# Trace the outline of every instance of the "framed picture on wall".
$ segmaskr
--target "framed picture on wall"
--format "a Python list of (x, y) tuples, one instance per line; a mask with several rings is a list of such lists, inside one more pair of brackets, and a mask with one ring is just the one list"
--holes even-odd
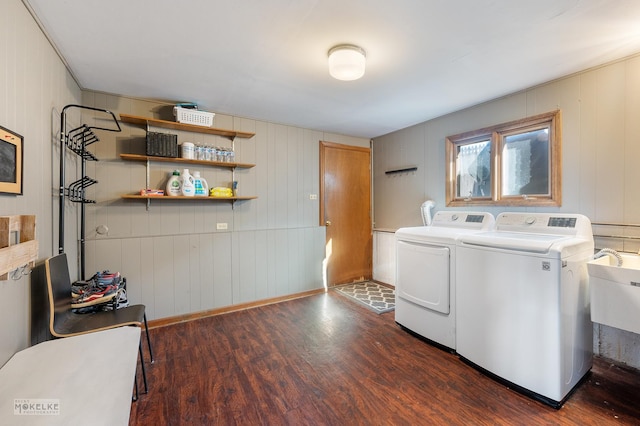
[(23, 191), (23, 147), (24, 141), (22, 136), (5, 128), (0, 125), (0, 193), (17, 194), (21, 195)]

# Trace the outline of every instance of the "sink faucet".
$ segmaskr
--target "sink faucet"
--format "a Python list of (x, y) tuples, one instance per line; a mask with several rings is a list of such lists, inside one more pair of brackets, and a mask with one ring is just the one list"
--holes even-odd
[(597, 259), (606, 255), (608, 255), (617, 259), (617, 264), (616, 266), (620, 267), (623, 263), (623, 259), (621, 255), (615, 250), (610, 248), (603, 248), (593, 256), (594, 259)]

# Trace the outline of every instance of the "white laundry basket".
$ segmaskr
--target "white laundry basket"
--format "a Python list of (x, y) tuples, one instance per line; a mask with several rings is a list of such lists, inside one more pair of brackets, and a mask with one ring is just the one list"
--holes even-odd
[(174, 114), (176, 117), (176, 121), (180, 123), (196, 125), (200, 126), (211, 127), (213, 123), (214, 113), (189, 109), (178, 107), (174, 107)]

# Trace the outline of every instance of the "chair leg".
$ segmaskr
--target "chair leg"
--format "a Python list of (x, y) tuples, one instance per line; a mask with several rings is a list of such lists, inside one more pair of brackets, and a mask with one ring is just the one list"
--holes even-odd
[(137, 370), (136, 373), (134, 377), (134, 394), (132, 397), (132, 401), (136, 402), (137, 401), (139, 396), (138, 392), (137, 375)]
[(145, 328), (145, 332), (150, 356), (151, 363), (154, 363), (154, 358), (151, 345), (150, 338), (147, 321), (146, 314), (146, 312), (143, 316)]
[(143, 377), (143, 379), (145, 394), (148, 393), (148, 388), (146, 374), (142, 352), (142, 343), (140, 340), (139, 345), (139, 349), (140, 361)]

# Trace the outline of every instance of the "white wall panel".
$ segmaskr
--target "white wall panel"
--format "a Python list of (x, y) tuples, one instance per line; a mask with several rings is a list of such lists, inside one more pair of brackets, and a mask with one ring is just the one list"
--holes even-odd
[[(426, 140), (431, 140), (437, 134), (444, 134), (438, 131), (437, 126), (425, 125), (424, 130), (425, 149), (424, 156), (424, 192), (423, 197), (425, 201), (429, 199), (433, 200), (438, 198), (443, 199), (444, 195), (444, 186), (440, 184), (441, 178), (445, 171), (445, 146), (444, 139), (439, 142), (430, 144), (426, 144)], [(445, 206), (435, 206), (434, 209), (439, 209)], [(418, 222), (415, 218), (413, 221)]]
[(305, 285), (303, 291), (315, 289), (323, 287), (324, 283), (322, 279), (324, 252), (326, 232), (326, 227), (310, 227), (303, 229), (304, 237), (304, 257), (300, 264), (302, 271), (303, 281)]
[(214, 308), (229, 306), (234, 304), (232, 288), (232, 278), (231, 264), (232, 260), (231, 233), (219, 233), (214, 235), (212, 240), (213, 246), (213, 279), (212, 283), (214, 291)]
[(234, 267), (234, 277), (238, 277), (234, 281), (234, 302), (239, 303), (248, 302), (257, 300), (256, 257), (257, 257), (256, 238), (255, 232), (241, 232), (233, 234), (233, 249), (232, 260)]
[(189, 247), (188, 247), (190, 255), (188, 269), (189, 285), (188, 298), (185, 298), (185, 302), (184, 313), (188, 313), (201, 310), (201, 303), (202, 285), (200, 271), (201, 251), (200, 240), (200, 236), (196, 234), (189, 235)]
[[(270, 224), (269, 215), (269, 208), (273, 202), (273, 198), (269, 197), (269, 188), (274, 186), (269, 184), (269, 177), (273, 176), (273, 167), (264, 167), (268, 162), (269, 146), (270, 126), (264, 122), (256, 122), (255, 149), (256, 153), (254, 173), (256, 178), (256, 190), (255, 194), (259, 198), (251, 201), (256, 211), (256, 216), (255, 229), (268, 229)], [(250, 193), (241, 192), (245, 194)]]
[(281, 189), (286, 192), (287, 198), (287, 204), (286, 208), (287, 216), (287, 228), (298, 227), (302, 224), (303, 213), (302, 192), (302, 177), (303, 173), (302, 166), (303, 165), (302, 156), (304, 152), (303, 147), (303, 130), (299, 128), (287, 127), (287, 141), (286, 154), (287, 164), (286, 168), (288, 177)]
[[(81, 91), (20, 0), (2, 0), (0, 4), (0, 50), (4, 58), (0, 66), (0, 125), (24, 136), (24, 156), (23, 195), (0, 194), (0, 215), (36, 214), (36, 233), (39, 244), (39, 259), (43, 260), (57, 252), (57, 205), (55, 192), (58, 178), (58, 166), (57, 131), (60, 119), (59, 113), (65, 104), (79, 103)], [(0, 281), (0, 365), (4, 364), (15, 352), (28, 346), (30, 331), (30, 276), (24, 276), (17, 280)], [(75, 228), (68, 233), (69, 241), (76, 241)], [(68, 248), (71, 256), (76, 257), (76, 244)], [(70, 213), (72, 224), (76, 213), (74, 208)]]
[[(94, 259), (92, 263), (86, 262), (85, 267), (85, 277), (77, 277), (83, 279), (88, 279), (93, 276), (96, 272), (101, 272), (108, 269), (112, 272), (121, 271), (123, 264), (123, 246), (125, 246), (121, 240), (110, 239), (99, 241), (99, 244), (86, 244), (85, 253), (86, 257)], [(70, 258), (69, 263), (73, 262), (77, 259)], [(100, 257), (96, 257), (96, 252), (100, 253)]]
[(280, 125), (275, 125), (275, 139), (272, 146), (274, 150), (270, 152), (269, 162), (272, 162), (274, 170), (273, 183), (269, 182), (271, 191), (270, 195), (274, 200), (273, 210), (270, 210), (269, 215), (271, 217), (273, 212), (273, 227), (278, 228), (286, 228), (288, 225), (288, 181), (295, 178), (295, 174), (288, 174), (288, 160), (289, 154), (288, 149), (288, 130), (286, 126)]
[(288, 273), (287, 281), (289, 285), (286, 294), (296, 293), (301, 292), (304, 288), (304, 286), (302, 270), (304, 266), (303, 260), (304, 246), (304, 235), (300, 228), (296, 229), (289, 229), (287, 233), (288, 243), (287, 241), (288, 259), (287, 265)]
[[(257, 148), (261, 140), (258, 136), (257, 131), (257, 122), (254, 120), (242, 119), (238, 119), (235, 128), (239, 130), (256, 133), (253, 138), (239, 140), (235, 142), (236, 155), (243, 163), (258, 164), (257, 159)], [(257, 225), (257, 221), (258, 203), (254, 200), (247, 202), (239, 202), (235, 204), (234, 221), (234, 228), (236, 231), (256, 229)], [(235, 179), (238, 183), (239, 194), (258, 195), (257, 175), (257, 170), (247, 169), (235, 169)]]
[(288, 264), (289, 260), (289, 246), (288, 231), (285, 229), (274, 230), (274, 244), (273, 251), (275, 255), (274, 261), (275, 271), (274, 296), (278, 296), (288, 294), (290, 285), (289, 280), (289, 268)]
[(624, 97), (625, 102), (624, 111), (624, 170), (622, 190), (623, 192), (622, 197), (624, 201), (624, 222), (629, 223), (640, 224), (640, 193), (638, 184), (640, 181), (640, 167), (638, 167), (640, 156), (640, 97), (634, 95), (640, 93), (640, 58), (636, 57), (625, 62), (625, 92), (633, 95)]
[[(574, 172), (578, 174), (579, 186), (572, 191), (579, 193), (579, 203), (576, 207), (577, 211), (581, 212), (593, 220), (596, 218), (597, 196), (596, 186), (597, 178), (597, 155), (596, 150), (601, 141), (596, 130), (598, 121), (597, 117), (598, 111), (597, 94), (597, 73), (585, 73), (578, 76), (580, 87), (580, 95), (577, 106), (579, 117), (579, 130), (571, 137), (577, 139), (579, 148), (578, 152), (563, 152), (563, 175), (567, 174), (566, 164), (570, 163), (567, 159), (571, 156), (577, 156), (580, 161), (580, 168)], [(567, 135), (563, 134), (563, 140), (568, 139)]]
[(395, 258), (395, 234), (391, 232), (382, 232), (378, 231), (373, 233), (373, 278), (374, 280), (395, 286), (396, 279), (396, 274), (395, 267), (396, 263)]
[(191, 286), (199, 287), (200, 298), (196, 300), (192, 299), (192, 311), (195, 312), (212, 309), (216, 307), (216, 302), (214, 290), (214, 234), (200, 234), (198, 237), (198, 266), (192, 266), (192, 268), (197, 270), (194, 276), (194, 280)]
[(267, 251), (266, 255), (268, 260), (267, 265), (267, 273), (265, 278), (268, 297), (274, 297), (278, 295), (278, 281), (279, 277), (278, 273), (281, 268), (279, 262), (282, 256), (280, 252), (277, 251), (276, 244), (277, 239), (275, 234), (283, 232), (278, 230), (267, 231)]
[[(303, 226), (308, 227), (313, 227), (318, 226), (319, 220), (319, 143), (322, 138), (322, 133), (317, 131), (305, 130), (303, 139), (302, 174), (303, 186), (302, 190), (303, 214)], [(314, 200), (309, 198), (313, 193), (318, 197)]]
[[(562, 138), (562, 150), (564, 154), (562, 160), (562, 168), (563, 172), (562, 181), (563, 187), (570, 188), (579, 188), (581, 183), (580, 178), (580, 171), (583, 167), (582, 144), (581, 138), (573, 136), (580, 134), (581, 119), (580, 104), (580, 78), (575, 78), (556, 82), (549, 84), (547, 89), (544, 93), (550, 92), (555, 95), (548, 95), (549, 101), (543, 105), (539, 105), (535, 113), (542, 113), (551, 108), (560, 108), (562, 112), (562, 133), (570, 136)], [(563, 191), (563, 205), (570, 206), (579, 206), (581, 202), (581, 195), (579, 191)]]
[(176, 265), (189, 261), (189, 254), (173, 250), (176, 245), (174, 236), (165, 236), (153, 238), (153, 259), (152, 266), (154, 270), (153, 291), (153, 296), (155, 311), (151, 318), (160, 318), (174, 315), (176, 314), (174, 301), (176, 288), (180, 288), (185, 284), (181, 281), (175, 282), (175, 273)]
[(261, 300), (268, 299), (270, 296), (268, 283), (269, 281), (268, 277), (269, 269), (269, 258), (268, 254), (270, 250), (268, 243), (269, 239), (267, 234), (272, 231), (259, 230), (254, 232), (255, 244), (255, 260), (256, 282), (256, 295), (255, 293), (256, 300)]
[[(191, 312), (191, 299), (192, 283), (194, 279), (191, 274), (194, 265), (193, 261), (198, 259), (197, 251), (198, 247), (192, 249), (191, 240), (191, 235), (174, 236), (171, 244), (173, 261), (174, 265), (172, 281), (173, 287), (173, 307), (170, 315), (177, 315), (186, 314)], [(168, 263), (172, 260), (167, 259)]]
[(597, 139), (596, 150), (596, 178), (595, 187), (597, 203), (596, 208), (596, 216), (599, 221), (622, 223), (624, 219), (624, 189), (624, 112), (626, 91), (625, 86), (625, 69), (624, 62), (619, 62), (596, 70), (597, 79), (596, 98), (597, 103), (596, 130)]
[[(140, 256), (141, 262), (137, 265), (138, 269), (138, 275), (141, 281), (137, 281), (128, 279), (128, 287), (138, 288), (138, 291), (133, 292), (129, 300), (130, 303), (140, 303), (145, 305), (145, 311), (148, 319), (156, 318), (155, 289), (155, 278), (160, 272), (155, 270), (154, 263), (154, 250), (155, 243), (154, 238), (139, 238)], [(121, 272), (126, 278), (128, 275), (128, 270), (123, 269)], [(125, 241), (126, 246), (135, 245), (135, 242)], [(140, 299), (136, 299), (135, 296), (139, 291)]]
[[(121, 266), (118, 270), (127, 280), (127, 295), (130, 300), (136, 300), (139, 304), (143, 299), (143, 291), (144, 287), (143, 280), (147, 278), (146, 269), (146, 265), (143, 261), (144, 257), (142, 251), (142, 239), (127, 240), (121, 244), (121, 251), (122, 261)], [(91, 244), (95, 246), (95, 240)]]

